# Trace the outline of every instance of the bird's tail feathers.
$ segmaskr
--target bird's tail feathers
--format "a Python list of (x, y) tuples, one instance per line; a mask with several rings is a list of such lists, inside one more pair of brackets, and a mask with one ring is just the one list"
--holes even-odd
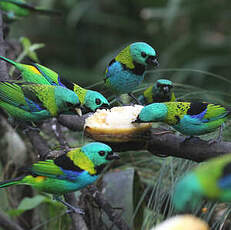
[(12, 65), (16, 66), (17, 63), (14, 61), (2, 56), (0, 56), (0, 59), (7, 62), (8, 63), (12, 64)]
[(53, 10), (38, 8), (34, 8), (34, 10), (31, 10), (40, 14), (46, 15), (61, 16), (62, 16), (62, 12), (57, 10)]
[(23, 1), (13, 0), (2, 0), (0, 1), (7, 2), (8, 2), (16, 5), (23, 8), (27, 9), (31, 11), (41, 13), (39, 14), (50, 15), (54, 15), (61, 16), (62, 14), (62, 12), (57, 10), (52, 10), (39, 8), (27, 3)]
[(1, 182), (0, 183), (0, 188), (8, 187), (9, 186), (13, 185), (20, 184), (22, 180), (24, 177), (24, 176), (20, 177), (14, 179), (8, 180)]

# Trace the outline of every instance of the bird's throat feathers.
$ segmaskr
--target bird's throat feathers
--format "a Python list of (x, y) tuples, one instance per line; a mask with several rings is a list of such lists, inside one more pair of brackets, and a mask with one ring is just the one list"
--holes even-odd
[[(75, 149), (67, 153), (67, 156), (73, 161), (76, 166), (83, 170), (87, 171), (92, 175), (97, 174), (97, 172), (95, 168), (95, 166), (91, 160), (80, 150), (82, 149)], [(78, 150), (78, 154), (77, 152)]]

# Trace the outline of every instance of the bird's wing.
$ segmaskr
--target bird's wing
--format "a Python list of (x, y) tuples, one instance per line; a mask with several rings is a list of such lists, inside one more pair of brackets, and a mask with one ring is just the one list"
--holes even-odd
[(53, 160), (40, 161), (32, 165), (31, 172), (37, 175), (44, 176), (52, 178), (62, 179), (69, 180), (74, 180), (83, 172), (82, 170), (78, 171), (74, 171), (74, 170), (70, 168), (68, 169), (64, 162), (62, 167), (59, 165), (57, 165), (56, 161), (59, 157), (57, 159)]
[(189, 104), (191, 105), (190, 106), (187, 111), (187, 115), (193, 120), (197, 123), (198, 121), (198, 125), (201, 122), (205, 123), (210, 121), (212, 117), (213, 119), (216, 113), (216, 109), (220, 106), (216, 107), (215, 105), (206, 103), (198, 102), (193, 102)]
[(16, 83), (20, 86), (25, 98), (25, 99), (27, 103), (30, 107), (34, 105), (37, 106), (40, 110), (47, 109), (44, 105), (43, 101), (42, 100), (39, 96), (40, 94), (42, 95), (44, 91), (48, 86), (39, 84), (36, 84), (28, 82), (24, 82), (20, 83)]
[(174, 102), (176, 101), (176, 99), (175, 94), (172, 92), (171, 96), (171, 100), (169, 101)]
[(23, 8), (30, 9), (30, 10), (34, 10), (34, 6), (31, 5), (23, 1), (17, 0), (1, 0), (2, 2), (6, 2), (14, 4)]
[(61, 15), (61, 12), (59, 11), (54, 10), (42, 9), (39, 8), (25, 2), (21, 0), (1, 0), (2, 2), (6, 2), (14, 4), (25, 9), (27, 9), (31, 11), (35, 11), (40, 13), (45, 14)]
[[(22, 89), (19, 84), (15, 84), (11, 82), (5, 81), (4, 82), (0, 82), (0, 100), (1, 100), (12, 105), (19, 107), (27, 111), (32, 112), (38, 112), (42, 110), (42, 106), (40, 101), (32, 95), (30, 96), (32, 97), (26, 97), (23, 90)], [(35, 100), (32, 99), (34, 98)]]
[(231, 163), (228, 163), (228, 165), (227, 163), (223, 169), (222, 174), (219, 179), (217, 183), (218, 183), (219, 187), (223, 189), (230, 189), (231, 187)]
[(147, 102), (151, 103), (153, 101), (152, 94), (153, 85), (150, 86), (145, 90), (143, 94), (145, 98), (147, 101)]
[(230, 114), (230, 111), (224, 107), (220, 105), (210, 104), (208, 104), (207, 108), (205, 116), (204, 114), (204, 119), (212, 121), (213, 120), (219, 119), (225, 117), (229, 114)]
[(49, 83), (51, 85), (58, 85), (67, 88), (71, 90), (74, 90), (74, 86), (77, 85), (64, 78), (59, 75), (59, 74), (52, 70), (48, 68), (37, 63), (33, 63), (33, 65), (42, 75)]
[(65, 175), (64, 174), (60, 167), (55, 164), (53, 160), (47, 160), (45, 161), (40, 161), (32, 165), (31, 171), (37, 175), (52, 177), (57, 177), (63, 175)]
[(32, 64), (40, 73), (47, 81), (50, 85), (58, 85), (58, 74), (52, 70), (48, 68), (37, 63), (34, 63)]

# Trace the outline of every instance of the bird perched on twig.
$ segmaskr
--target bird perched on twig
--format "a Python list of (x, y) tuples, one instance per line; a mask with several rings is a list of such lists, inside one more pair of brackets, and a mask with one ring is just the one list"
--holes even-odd
[(53, 194), (55, 199), (61, 202), (74, 212), (78, 213), (83, 214), (83, 211), (79, 209), (72, 206), (61, 199), (60, 196), (66, 193), (76, 191), (81, 189), (85, 187), (90, 184), (94, 183), (98, 178), (103, 169), (106, 164), (115, 159), (119, 159), (119, 155), (113, 152), (111, 148), (107, 145), (99, 142), (92, 142), (94, 143), (87, 144), (79, 148), (74, 149), (65, 154), (60, 156), (53, 160), (47, 160), (38, 162), (33, 164), (26, 174), (20, 177), (6, 181), (0, 183), (0, 188), (7, 187), (13, 185), (29, 185), (39, 190), (40, 191)]
[(173, 202), (174, 206), (177, 211), (186, 211), (195, 208), (201, 204), (203, 198), (215, 201), (227, 202), (231, 202), (231, 154), (228, 154), (212, 159), (207, 162), (203, 163), (189, 172), (180, 179), (176, 185), (174, 190), (173, 197)]
[(59, 86), (45, 85), (38, 84), (26, 82), (0, 81), (0, 107), (6, 111), (10, 116), (16, 120), (25, 121), (37, 121), (45, 119), (56, 116), (60, 114), (75, 114), (80, 106), (80, 102), (77, 95), (73, 91)]
[(16, 62), (7, 58), (0, 56), (0, 59), (5, 61), (13, 65), (21, 72), (22, 76), (22, 77), (25, 81), (32, 82), (40, 84), (53, 85), (58, 85), (69, 89), (74, 91), (77, 95), (83, 108), (86, 112), (93, 111), (94, 113), (97, 109), (108, 108), (110, 107), (109, 103), (105, 97), (103, 95), (96, 91), (85, 89), (76, 84), (69, 81), (61, 77), (59, 74), (52, 70), (44, 66), (37, 63), (33, 63), (33, 65), (28, 65)]
[(107, 88), (108, 87), (111, 91), (117, 95), (117, 96), (121, 94), (128, 93), (131, 97), (137, 101), (137, 99), (132, 95), (132, 91), (136, 89), (143, 81), (145, 72), (148, 65), (158, 66), (156, 52), (151, 46), (144, 42), (136, 42), (131, 44), (121, 51), (119, 53), (114, 59), (112, 59), (106, 69), (104, 82)]
[(212, 132), (220, 127), (220, 131), (219, 135), (218, 140), (221, 140), (221, 136), (222, 126), (227, 117), (231, 113), (228, 109), (220, 105), (211, 104), (207, 103), (195, 102), (166, 102), (164, 103), (155, 103), (145, 106), (141, 111), (137, 118), (134, 122), (140, 123), (143, 122), (163, 122), (171, 126), (178, 131), (183, 134), (189, 136), (200, 135)]
[(173, 83), (169, 80), (165, 79), (159, 79), (152, 85), (146, 89), (143, 93), (143, 95), (140, 95), (138, 98), (139, 102), (144, 105), (156, 102), (161, 102), (176, 101), (176, 99), (174, 93), (170, 91), (173, 87)]
[(25, 1), (23, 0), (1, 0), (0, 3), (0, 9), (4, 12), (6, 16), (9, 21), (13, 21), (21, 17), (24, 17), (30, 15), (30, 13), (37, 13), (45, 15), (61, 15), (61, 13), (60, 11), (44, 9), (37, 7), (33, 6)]

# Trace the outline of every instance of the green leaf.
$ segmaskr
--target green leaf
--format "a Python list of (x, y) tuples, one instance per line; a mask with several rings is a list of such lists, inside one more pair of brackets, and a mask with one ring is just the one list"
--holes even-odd
[(46, 201), (46, 197), (45, 197), (41, 195), (37, 195), (31, 198), (27, 198), (29, 197), (24, 198), (20, 203), (17, 209), (13, 209), (8, 212), (10, 214), (8, 215), (14, 216), (18, 216), (22, 214), (24, 212), (28, 210), (30, 210), (37, 207), (39, 205), (43, 202)]
[(35, 62), (39, 62), (39, 59), (35, 51), (35, 50), (40, 49), (46, 46), (45, 45), (44, 43), (38, 43), (32, 44), (30, 40), (28, 39), (30, 38), (25, 37), (21, 37), (20, 40), (21, 43), (23, 48), (23, 53), (26, 57), (27, 56)]
[(18, 207), (18, 210), (24, 210), (24, 211), (32, 209), (36, 207), (42, 203), (44, 201), (45, 197), (41, 195), (37, 195), (31, 198), (29, 198), (27, 197), (22, 200)]

